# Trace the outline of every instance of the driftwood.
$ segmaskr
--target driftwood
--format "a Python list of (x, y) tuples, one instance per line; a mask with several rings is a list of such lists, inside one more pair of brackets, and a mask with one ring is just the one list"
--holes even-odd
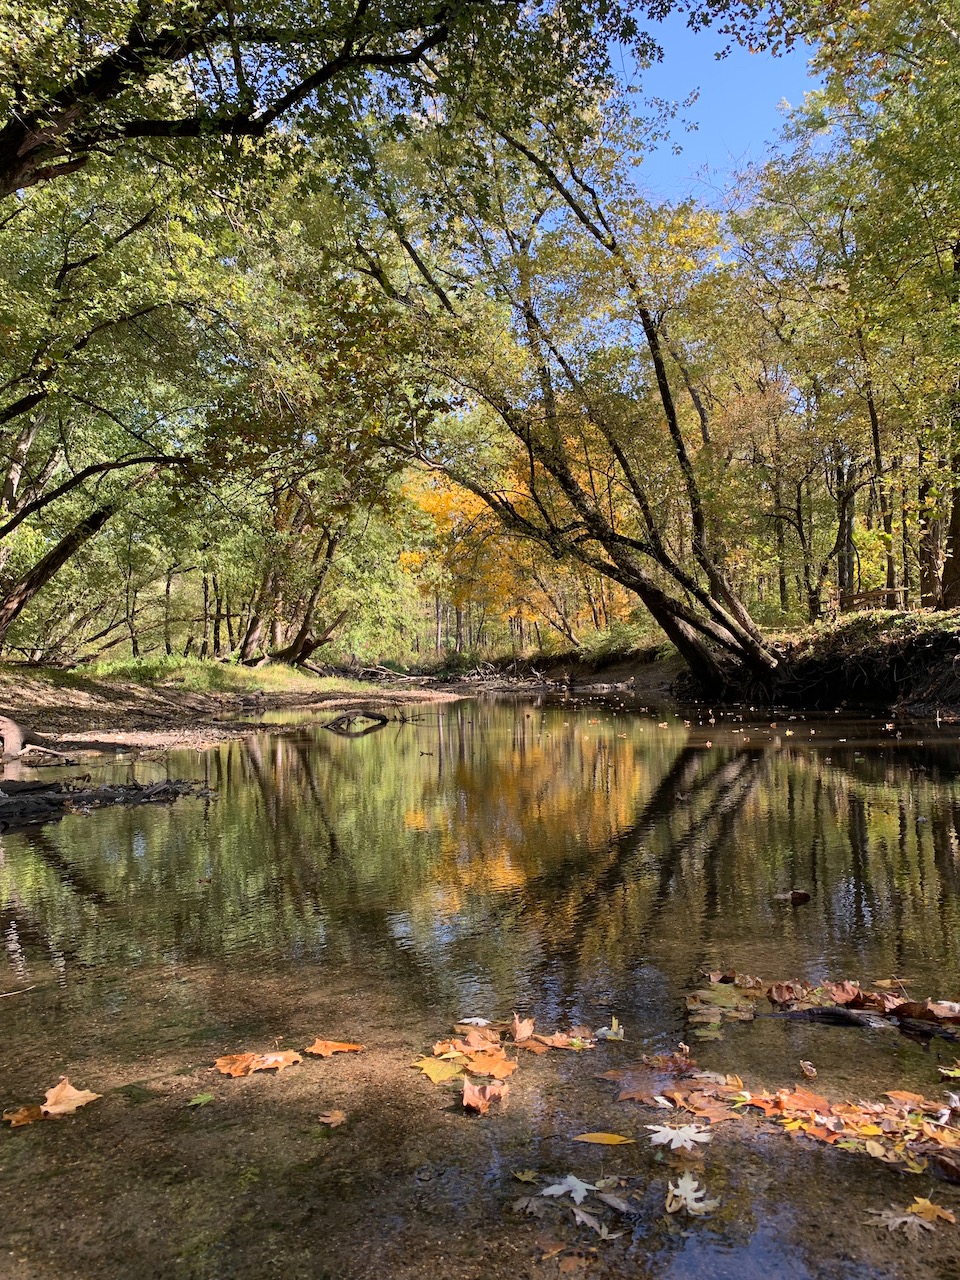
[[(324, 728), (340, 736), (347, 737), (361, 737), (384, 728), (390, 722), (390, 718), (374, 711), (347, 712), (322, 726)], [(360, 721), (371, 721), (362, 728), (351, 727)]]
[(147, 785), (131, 783), (90, 787), (88, 777), (77, 781), (82, 785), (72, 785), (67, 782), (48, 783), (40, 782), (10, 782), (0, 779), (0, 831), (57, 820), (69, 813), (84, 813), (107, 806), (168, 802), (183, 796), (210, 796), (215, 794), (198, 783), (181, 780), (169, 780)]
[(960, 1031), (955, 1027), (931, 1020), (896, 1016), (895, 1012), (887, 1016), (867, 1010), (851, 1009), (847, 1006), (824, 1006), (824, 1007), (776, 1012), (765, 1016), (820, 1022), (830, 1025), (847, 1025), (870, 1029), (886, 1027), (894, 1028), (911, 1037), (923, 1039), (938, 1037), (954, 1041), (960, 1040)]
[(65, 753), (44, 736), (8, 717), (0, 715), (0, 737), (3, 741), (3, 760), (13, 760), (18, 758), (27, 750), (35, 750), (65, 758)]

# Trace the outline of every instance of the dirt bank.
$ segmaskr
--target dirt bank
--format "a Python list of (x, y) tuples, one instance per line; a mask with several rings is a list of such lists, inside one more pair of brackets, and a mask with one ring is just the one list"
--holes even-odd
[(411, 687), (409, 683), (395, 686), (371, 685), (369, 693), (334, 689), (205, 693), (185, 689), (172, 682), (150, 685), (91, 677), (52, 675), (7, 668), (0, 669), (0, 713), (30, 728), (67, 753), (116, 749), (163, 750), (178, 746), (201, 747), (254, 732), (263, 713), (279, 710), (316, 711), (318, 716), (353, 710), (375, 709), (385, 713), (414, 701), (450, 701), (458, 696), (455, 692)]

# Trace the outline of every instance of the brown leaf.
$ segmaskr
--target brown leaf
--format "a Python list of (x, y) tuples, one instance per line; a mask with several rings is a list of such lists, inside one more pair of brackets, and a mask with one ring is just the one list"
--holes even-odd
[(520, 1019), (517, 1013), (514, 1012), (510, 1029), (510, 1033), (516, 1043), (520, 1043), (531, 1038), (534, 1032), (535, 1023), (534, 1019)]
[(516, 1042), (516, 1048), (527, 1050), (537, 1055), (549, 1052), (549, 1047), (532, 1037), (526, 1040)]
[(13, 1111), (3, 1111), (2, 1119), (14, 1127), (30, 1124), (45, 1118), (42, 1108), (38, 1105), (27, 1105)]
[(480, 1086), (474, 1085), (468, 1078), (464, 1079), (462, 1100), (464, 1108), (475, 1109), (482, 1115), (488, 1112), (492, 1102), (502, 1100), (508, 1095), (509, 1085), (498, 1081)]
[(44, 1118), (71, 1114), (79, 1108), (102, 1096), (89, 1091), (79, 1091), (72, 1086), (67, 1078), (63, 1077), (58, 1084), (46, 1091), (44, 1104), (40, 1107)]
[(828, 993), (837, 1005), (845, 1005), (857, 999), (861, 994), (859, 984), (848, 980), (844, 980), (838, 983), (826, 982), (822, 984), (823, 989)]
[(331, 1127), (336, 1127), (344, 1123), (347, 1118), (347, 1114), (341, 1110), (335, 1109), (320, 1114), (319, 1119), (320, 1122)]
[(809, 1078), (816, 1078), (818, 1073), (816, 1067), (811, 1062), (804, 1060), (800, 1060), (799, 1064), (805, 1076)]
[(224, 1056), (216, 1060), (214, 1065), (221, 1073), (235, 1077), (247, 1076), (255, 1071), (276, 1069), (278, 1073), (287, 1067), (302, 1062), (302, 1056), (294, 1051), (277, 1051), (265, 1053), (248, 1053)]
[(806, 985), (794, 980), (779, 982), (775, 982), (771, 984), (767, 994), (770, 1001), (775, 1004), (788, 1004), (801, 999), (808, 993), (809, 989)]
[(314, 1043), (306, 1048), (305, 1052), (316, 1056), (328, 1057), (338, 1053), (359, 1052), (363, 1050), (364, 1046), (359, 1044), (329, 1041), (317, 1039)]
[(478, 1047), (483, 1044), (496, 1046), (500, 1044), (500, 1031), (492, 1027), (478, 1027), (471, 1024), (455, 1024), (454, 1031), (467, 1043)]

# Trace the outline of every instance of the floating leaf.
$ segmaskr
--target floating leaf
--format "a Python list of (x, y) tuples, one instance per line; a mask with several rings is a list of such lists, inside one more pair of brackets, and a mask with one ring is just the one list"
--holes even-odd
[(201, 1107), (206, 1105), (213, 1101), (216, 1096), (212, 1093), (199, 1093), (189, 1100), (187, 1105), (191, 1107)]
[(569, 1194), (577, 1205), (581, 1204), (589, 1192), (596, 1189), (595, 1184), (588, 1184), (572, 1174), (568, 1174), (561, 1182), (552, 1185), (541, 1192), (541, 1196), (558, 1197)]
[(705, 1200), (706, 1190), (690, 1173), (684, 1173), (675, 1184), (669, 1182), (665, 1205), (667, 1213), (676, 1213), (682, 1209), (694, 1216), (704, 1216), (719, 1207), (719, 1200)]
[(624, 1037), (624, 1030), (614, 1015), (611, 1019), (611, 1024), (609, 1028), (605, 1027), (600, 1029), (596, 1032), (596, 1038), (601, 1039), (619, 1041), (623, 1041)]
[(480, 1086), (475, 1085), (468, 1079), (464, 1077), (462, 1101), (465, 1108), (477, 1110), (481, 1114), (487, 1114), (492, 1102), (502, 1100), (508, 1095), (509, 1085), (498, 1081)]
[(364, 1046), (359, 1044), (329, 1041), (318, 1039), (303, 1051), (316, 1056), (329, 1057), (337, 1053), (359, 1052), (363, 1050)]
[(510, 1076), (518, 1067), (516, 1061), (508, 1060), (501, 1050), (501, 1053), (485, 1052), (473, 1052), (464, 1065), (466, 1070), (474, 1074), (491, 1076), (499, 1080), (503, 1080)]
[(534, 1032), (535, 1023), (533, 1019), (525, 1019), (521, 1020), (516, 1012), (514, 1012), (510, 1029), (510, 1033), (515, 1042), (519, 1043), (531, 1038)]
[(634, 1143), (634, 1139), (613, 1133), (601, 1132), (591, 1132), (575, 1136), (572, 1140), (580, 1142), (603, 1145), (617, 1145)]
[(655, 1145), (668, 1145), (671, 1150), (678, 1150), (683, 1149), (695, 1152), (697, 1143), (705, 1143), (712, 1140), (712, 1135), (698, 1125), (668, 1126), (647, 1125), (646, 1128), (651, 1131), (651, 1142)]
[(78, 1108), (84, 1106), (102, 1096), (92, 1092), (76, 1090), (64, 1076), (58, 1084), (46, 1091), (45, 1100), (41, 1107), (44, 1118), (54, 1118), (75, 1112)]
[(799, 1064), (805, 1076), (809, 1078), (816, 1078), (818, 1073), (816, 1068), (810, 1061), (800, 1060)]
[(519, 1181), (526, 1183), (536, 1183), (539, 1177), (538, 1173), (531, 1169), (513, 1171), (512, 1176)]
[(635, 1204), (631, 1204), (618, 1195), (608, 1192), (598, 1191), (596, 1197), (599, 1200), (623, 1214), (629, 1215), (634, 1214), (639, 1212), (639, 1206)]
[(242, 1077), (261, 1070), (275, 1070), (279, 1072), (288, 1067), (302, 1062), (302, 1056), (295, 1051), (271, 1052), (269, 1053), (248, 1053), (224, 1056), (216, 1060), (214, 1065), (221, 1073), (235, 1077)]
[(336, 1109), (319, 1114), (319, 1122), (332, 1128), (343, 1124), (347, 1118), (347, 1114), (341, 1110)]
[(480, 1017), (467, 1017), (459, 1020), (463, 1025), (478, 1027), (487, 1027), (491, 1025), (490, 1020)]

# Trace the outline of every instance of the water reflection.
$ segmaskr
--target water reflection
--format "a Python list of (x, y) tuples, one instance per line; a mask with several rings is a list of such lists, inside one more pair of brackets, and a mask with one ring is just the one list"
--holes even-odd
[[(4, 836), (0, 868), (0, 925), (14, 981), (61, 984), (158, 964), (254, 964), (259, 971), (304, 965), (378, 973), (399, 986), (413, 1005), (505, 1013), (514, 1007), (590, 1021), (611, 1006), (652, 1034), (680, 1031), (678, 995), (704, 966), (732, 966), (771, 977), (910, 976), (920, 995), (960, 993), (958, 906), (960, 787), (956, 735), (834, 718), (780, 723), (751, 716), (662, 721), (615, 707), (466, 702), (415, 711), (413, 722), (347, 741), (314, 726), (280, 736), (265, 734), (137, 769), (203, 779), (220, 798), (68, 817), (56, 825)], [(794, 909), (774, 897), (795, 886), (811, 892), (811, 903)]]

